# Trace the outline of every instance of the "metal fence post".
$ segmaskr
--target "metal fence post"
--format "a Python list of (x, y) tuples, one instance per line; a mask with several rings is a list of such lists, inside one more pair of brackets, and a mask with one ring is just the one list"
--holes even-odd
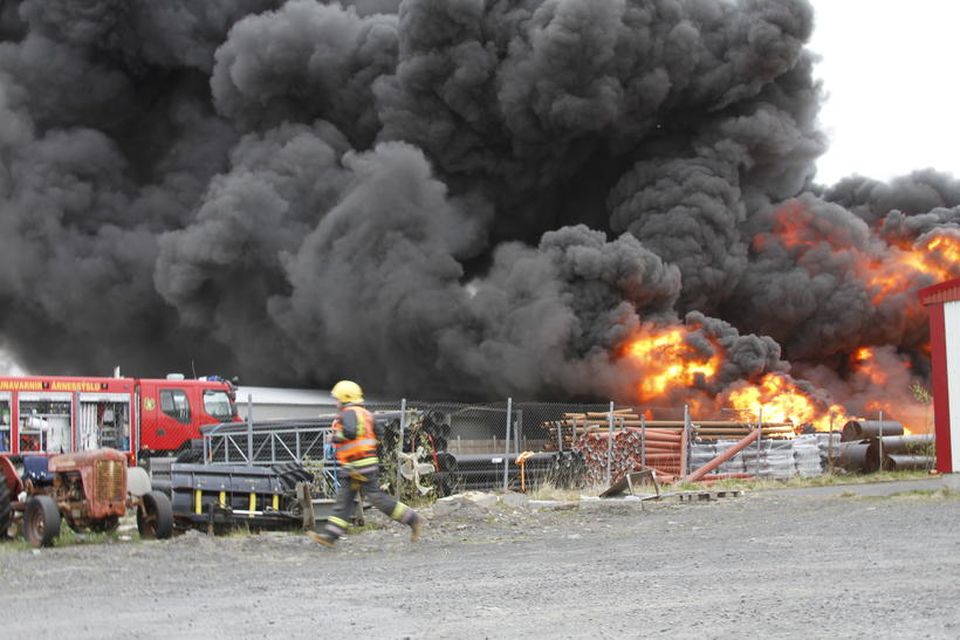
[(881, 409), (879, 412), (879, 425), (878, 448), (878, 454), (879, 458), (878, 463), (878, 471), (883, 471), (883, 441), (884, 431), (883, 412)]
[(828, 444), (828, 462), (829, 474), (832, 475), (834, 471), (833, 462), (833, 446), (834, 422), (835, 416), (833, 412), (831, 412), (830, 417), (830, 430)]
[(758, 422), (757, 427), (758, 431), (757, 440), (757, 448), (756, 446), (757, 453), (756, 474), (759, 479), (760, 475), (760, 467), (761, 447), (763, 416), (763, 406), (761, 405), (758, 409)]
[(612, 459), (613, 439), (614, 403), (612, 400), (610, 403), (608, 418), (608, 442), (606, 480), (608, 485), (611, 483), (612, 477)]
[(515, 453), (519, 454), (521, 450), (523, 433), (523, 408), (517, 410), (517, 419), (513, 429), (514, 449)]
[(397, 464), (396, 475), (396, 497), (399, 499), (401, 495), (401, 470), (402, 462), (401, 455), (403, 447), (405, 427), (406, 427), (406, 398), (401, 399), (401, 412), (399, 434), (396, 457)]
[(252, 394), (248, 394), (247, 421), (247, 465), (253, 465), (253, 437)]
[(508, 398), (506, 424), (505, 451), (504, 460), (503, 483), (503, 491), (507, 492), (508, 482), (509, 454), (511, 433), (512, 411), (512, 397)]
[(647, 453), (646, 450), (646, 439), (645, 441), (646, 422), (645, 417), (642, 412), (640, 417), (641, 427), (641, 466), (645, 468), (647, 467), (646, 460)]

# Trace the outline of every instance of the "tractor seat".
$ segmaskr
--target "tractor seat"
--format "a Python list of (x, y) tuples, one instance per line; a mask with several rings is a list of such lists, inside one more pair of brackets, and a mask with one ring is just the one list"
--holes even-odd
[(43, 486), (52, 484), (53, 480), (53, 475), (48, 469), (48, 458), (45, 456), (25, 456), (23, 459), (23, 466), (24, 470), (22, 478), (24, 481), (29, 480), (36, 486)]

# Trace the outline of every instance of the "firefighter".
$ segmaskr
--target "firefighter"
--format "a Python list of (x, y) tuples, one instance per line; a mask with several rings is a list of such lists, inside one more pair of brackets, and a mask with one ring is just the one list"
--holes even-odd
[(333, 510), (322, 532), (309, 531), (306, 535), (323, 546), (333, 547), (338, 538), (345, 534), (358, 491), (362, 493), (374, 506), (394, 520), (407, 525), (411, 528), (411, 541), (415, 542), (419, 538), (424, 520), (410, 507), (393, 499), (383, 492), (379, 485), (379, 461), (377, 455), (377, 440), (374, 417), (363, 405), (363, 394), (359, 384), (349, 380), (341, 380), (334, 385), (331, 394), (336, 399), (339, 413), (333, 424), (333, 441), (339, 466), (338, 474), (340, 485)]

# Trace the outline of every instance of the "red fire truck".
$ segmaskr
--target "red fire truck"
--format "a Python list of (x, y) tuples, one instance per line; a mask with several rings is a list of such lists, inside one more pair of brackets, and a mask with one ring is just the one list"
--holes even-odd
[(132, 465), (139, 458), (162, 452), (173, 452), (189, 446), (191, 439), (201, 438), (200, 427), (209, 424), (239, 420), (235, 402), (235, 388), (231, 382), (215, 376), (186, 380), (182, 375), (172, 374), (165, 379), (60, 377), (54, 376), (0, 377), (0, 455), (10, 457), (80, 451), (110, 447), (126, 453)]

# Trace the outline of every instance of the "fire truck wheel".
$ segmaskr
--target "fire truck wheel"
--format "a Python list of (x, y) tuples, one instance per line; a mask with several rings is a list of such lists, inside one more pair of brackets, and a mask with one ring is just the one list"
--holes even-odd
[(4, 478), (0, 478), (0, 539), (6, 538), (8, 529), (11, 523), (13, 513), (11, 503), (11, 498), (9, 489)]
[(54, 540), (59, 536), (61, 520), (59, 509), (53, 499), (45, 495), (37, 495), (29, 499), (26, 505), (23, 526), (24, 537), (33, 547), (44, 547), (51, 546)]
[(173, 525), (173, 515), (172, 506), (168, 497), (160, 491), (152, 491), (142, 496), (137, 512), (137, 520), (138, 530), (142, 539), (166, 539), (172, 535)]

